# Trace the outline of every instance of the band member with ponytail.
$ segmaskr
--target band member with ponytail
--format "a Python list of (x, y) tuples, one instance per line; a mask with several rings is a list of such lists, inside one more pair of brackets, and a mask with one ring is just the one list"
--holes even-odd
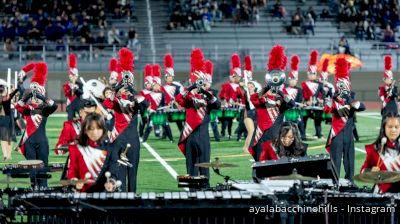
[(16, 142), (15, 127), (14, 116), (14, 112), (11, 107), (11, 103), (14, 97), (19, 90), (16, 89), (9, 93), (10, 89), (6, 87), (8, 85), (6, 81), (0, 78), (0, 137), (1, 145), (3, 156), (4, 161), (11, 160), (12, 142)]
[(266, 87), (263, 88), (259, 95), (255, 94), (251, 95), (251, 103), (256, 107), (257, 121), (257, 125), (254, 136), (249, 149), (255, 161), (259, 161), (262, 151), (266, 150), (267, 145), (271, 143), (272, 140), (277, 138), (279, 129), (283, 122), (285, 111), (293, 107), (294, 105), (294, 101), (289, 99), (281, 90), (286, 79), (284, 71), (285, 71), (287, 60), (283, 46), (279, 45), (275, 45), (271, 50), (267, 68), (268, 70), (265, 76)]
[[(239, 83), (241, 76), (241, 67), (240, 58), (238, 54), (233, 54), (231, 57), (231, 68), (229, 77), (230, 81), (222, 85), (220, 90), (219, 97), (221, 100), (221, 107), (225, 110), (237, 109), (238, 105), (242, 103), (242, 94), (240, 90)], [(228, 138), (231, 139), (233, 121), (233, 117), (225, 116), (225, 111), (221, 119), (222, 126), (221, 129), (221, 136), (224, 137), (226, 128), (228, 128)]]
[[(388, 112), (382, 121), (379, 135), (375, 142), (369, 145), (365, 145), (366, 157), (363, 165), (361, 168), (361, 173), (367, 172), (386, 171), (399, 172), (400, 170), (399, 164), (400, 154), (400, 146), (399, 142), (400, 130), (400, 117), (397, 113)], [(390, 192), (391, 193), (400, 193), (400, 182), (390, 184), (389, 183), (383, 184), (378, 184), (379, 192), (382, 193)]]
[(267, 145), (267, 148), (262, 153), (259, 160), (276, 160), (285, 157), (293, 158), (294, 157), (301, 157), (306, 156), (307, 148), (309, 146), (301, 141), (300, 133), (298, 127), (295, 123), (291, 122), (284, 122), (280, 128), (278, 137), (274, 140), (273, 140), (272, 144)]
[[(303, 95), (305, 103), (308, 106), (315, 107), (319, 107), (323, 105), (323, 97), (324, 95), (323, 84), (317, 80), (317, 72), (318, 52), (315, 50), (313, 50), (310, 55), (310, 59), (308, 68), (307, 75), (308, 80), (303, 82), (302, 83)], [(306, 132), (307, 122), (309, 117), (314, 118), (315, 134), (318, 138), (322, 138), (322, 131), (321, 127), (323, 110), (312, 109), (307, 111), (307, 115), (303, 117), (304, 125), (304, 129)]]
[[(57, 108), (57, 104), (52, 100), (45, 96), (45, 87), (47, 75), (47, 65), (43, 62), (37, 62), (34, 67), (34, 73), (30, 85), (30, 91), (24, 94), (22, 98), (16, 105), (16, 110), (21, 113), (26, 122), (26, 129), (22, 137), (18, 146), (21, 153), (29, 160), (43, 160), (44, 165), (48, 165), (49, 148), (48, 139), (46, 135), (46, 125), (48, 116), (55, 112)], [(38, 179), (36, 183), (40, 186), (47, 186), (47, 180), (42, 180)], [(35, 183), (32, 178), (32, 183)]]
[[(100, 187), (104, 185), (104, 172), (109, 169), (107, 155), (110, 156), (109, 151), (109, 146), (107, 140), (107, 132), (104, 119), (101, 114), (93, 113), (89, 113), (82, 122), (82, 128), (79, 133), (76, 144), (69, 145), (69, 157), (67, 175), (67, 179), (77, 181), (81, 181), (76, 184), (76, 189), (84, 192), (89, 190), (92, 187)], [(95, 182), (101, 179), (103, 179), (100, 184)]]
[(384, 84), (379, 87), (379, 91), (378, 91), (380, 99), (382, 102), (382, 107), (381, 114), (384, 118), (385, 117), (387, 113), (398, 113), (397, 98), (398, 93), (397, 86), (395, 86), (395, 81), (393, 76), (393, 72), (391, 71), (392, 67), (392, 58), (389, 54), (384, 57), (385, 69), (383, 78)]
[[(154, 64), (152, 68), (153, 80), (153, 86), (152, 91), (151, 93), (147, 95), (146, 99), (149, 103), (149, 105), (150, 121), (149, 121), (143, 136), (143, 142), (146, 142), (155, 124), (153, 124), (153, 116), (157, 116), (155, 114), (163, 111), (157, 111), (158, 108), (166, 106), (165, 101), (166, 98), (164, 93), (161, 89), (161, 74), (160, 67), (158, 64)], [(166, 135), (169, 139), (172, 143), (173, 142), (173, 138), (171, 129), (167, 120), (165, 123), (161, 125)]]
[(303, 118), (301, 112), (301, 108), (304, 107), (303, 100), (303, 93), (301, 88), (297, 87), (298, 77), (298, 68), (300, 60), (299, 56), (294, 54), (291, 58), (291, 70), (288, 77), (288, 84), (283, 90), (284, 94), (288, 96), (287, 97), (295, 102), (296, 107), (288, 110), (285, 113), (285, 120), (287, 121), (291, 121), (298, 125), (298, 127), (300, 131), (302, 140), (305, 140), (306, 138), (305, 134)]
[(335, 93), (334, 97), (329, 104), (325, 106), (324, 111), (332, 113), (332, 125), (326, 145), (326, 149), (330, 154), (339, 176), (340, 176), (340, 171), (342, 159), (343, 157), (343, 161), (345, 173), (345, 178), (352, 181), (354, 173), (355, 151), (354, 140), (353, 136), (354, 116), (355, 112), (365, 110), (364, 104), (354, 99), (351, 94), (351, 85), (349, 77), (349, 71), (350, 67), (345, 58), (341, 57), (336, 60)]
[(261, 85), (253, 79), (252, 59), (250, 55), (246, 55), (244, 59), (243, 82), (240, 84), (243, 90), (244, 94), (245, 109), (244, 114), (244, 118), (243, 122), (247, 132), (247, 134), (243, 148), (243, 151), (247, 152), (254, 134), (255, 128), (257, 125), (257, 120), (256, 109), (250, 99), (253, 95), (258, 96), (258, 92), (261, 91)]
[(69, 67), (68, 76), (70, 81), (63, 84), (64, 93), (67, 99), (67, 108), (68, 120), (73, 120), (75, 116), (76, 113), (79, 113), (80, 100), (81, 96), (83, 93), (83, 85), (78, 79), (79, 76), (77, 66), (77, 59), (75, 54), (71, 53), (69, 56), (69, 64), (68, 62)]
[(208, 124), (210, 120), (209, 115), (211, 110), (220, 108), (220, 103), (216, 97), (209, 91), (212, 79), (212, 74), (204, 74), (203, 70), (204, 68), (203, 54), (201, 49), (197, 48), (191, 51), (191, 64), (190, 83), (193, 84), (182, 93), (177, 95), (176, 100), (180, 105), (186, 109), (186, 120), (178, 145), (179, 148), (186, 158), (186, 166), (188, 174), (192, 176), (204, 175), (209, 178), (209, 168), (200, 168), (195, 166), (196, 163), (210, 162), (210, 150), (211, 152), (210, 139), (208, 129)]
[[(122, 182), (121, 189), (123, 191), (136, 192), (137, 173), (138, 169), (140, 152), (140, 145), (136, 122), (135, 121), (139, 109), (139, 105), (142, 101), (135, 96), (136, 92), (133, 87), (134, 76), (133, 71), (134, 57), (133, 52), (126, 48), (122, 48), (119, 52), (119, 57), (121, 69), (121, 73), (118, 75), (117, 80), (121, 80), (115, 85), (114, 90), (115, 94), (111, 94), (103, 103), (106, 108), (114, 111), (115, 124), (113, 129), (109, 135), (109, 139), (112, 144), (112, 159), (111, 164), (117, 172), (112, 173)], [(126, 153), (129, 162), (132, 166), (119, 165), (118, 160), (127, 147), (128, 144), (130, 146)]]

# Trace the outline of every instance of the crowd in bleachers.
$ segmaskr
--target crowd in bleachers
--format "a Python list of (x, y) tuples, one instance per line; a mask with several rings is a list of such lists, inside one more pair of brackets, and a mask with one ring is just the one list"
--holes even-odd
[(223, 0), (219, 1), (213, 0), (170, 0), (171, 16), (166, 29), (171, 30), (177, 29), (184, 30), (210, 31), (219, 21), (231, 20), (234, 24), (245, 24), (249, 25), (257, 23), (259, 19), (259, 9), (266, 6), (267, 0)]
[[(24, 46), (23, 50), (30, 51), (40, 50), (42, 43), (53, 43), (57, 50), (63, 50), (66, 43), (79, 46), (79, 44), (96, 44), (97, 50), (101, 50), (108, 45), (113, 44), (125, 45), (128, 43), (122, 43), (120, 37), (124, 33), (112, 26), (108, 20), (116, 20), (126, 18), (131, 18), (133, 9), (128, 0), (113, 1), (91, 0), (11, 0), (7, 1), (0, 1), (1, 22), (0, 25), (0, 40), (4, 42), (3, 51), (14, 51), (18, 45)], [(78, 50), (87, 50), (88, 46), (80, 46)], [(126, 35), (129, 32), (125, 31)]]
[(356, 1), (352, 0), (341, 0), (340, 3), (337, 19), (339, 23), (350, 25), (353, 29), (357, 39), (361, 40), (365, 39), (370, 40), (380, 40), (384, 42), (396, 42), (396, 37), (395, 33), (399, 29), (397, 28), (400, 23), (399, 18), (399, 4), (397, 0), (360, 0)]

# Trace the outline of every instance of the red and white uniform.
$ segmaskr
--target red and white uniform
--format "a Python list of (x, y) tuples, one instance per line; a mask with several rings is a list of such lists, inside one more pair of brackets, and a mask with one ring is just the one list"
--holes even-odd
[(83, 146), (74, 144), (69, 146), (69, 155), (70, 157), (69, 161), (67, 174), (67, 178), (70, 179), (76, 178), (81, 180), (85, 179), (87, 173), (90, 173), (89, 183), (85, 184), (81, 191), (85, 191), (91, 187), (95, 182), (99, 176), (102, 169), (107, 156), (107, 151), (98, 148), (97, 144), (90, 141), (88, 146)]
[(115, 120), (114, 127), (109, 137), (111, 143), (112, 142), (118, 137), (119, 133), (120, 134), (128, 127), (132, 119), (132, 118), (129, 114), (123, 113), (122, 109), (123, 105), (130, 103), (131, 103), (127, 98), (127, 97), (123, 95), (123, 96), (119, 97), (115, 97), (112, 100), (108, 98), (103, 102), (104, 107), (108, 109), (112, 109), (114, 112), (114, 118)]
[(63, 125), (63, 129), (62, 129), (57, 143), (55, 149), (55, 153), (58, 154), (63, 154), (64, 151), (58, 150), (56, 150), (64, 145), (68, 145), (74, 142), (79, 134), (81, 129), (81, 122), (83, 122), (79, 119), (75, 119), (77, 120), (65, 121)]
[(156, 92), (152, 91), (151, 93), (146, 96), (146, 100), (150, 103), (149, 112), (155, 112), (160, 106), (164, 106), (165, 102), (164, 94), (161, 92)]
[(224, 100), (229, 103), (236, 102), (240, 99), (242, 103), (243, 102), (244, 104), (244, 95), (241, 90), (239, 84), (231, 82), (226, 83), (222, 84), (220, 93), (219, 94), (219, 98), (222, 100)]
[[(387, 171), (400, 172), (400, 156), (399, 152), (395, 148), (395, 144), (389, 141), (385, 144), (385, 153), (383, 154), (378, 151), (375, 144), (365, 145), (366, 154), (366, 158), (361, 168), (361, 172), (363, 172), (367, 169), (370, 169), (375, 166), (379, 165), (379, 169), (382, 171)], [(379, 190), (383, 193), (387, 192), (392, 186), (392, 184), (378, 184)]]
[[(63, 86), (65, 96), (67, 99), (67, 103), (66, 101), (67, 106), (71, 104), (76, 98), (78, 98), (80, 97), (75, 94), (73, 94), (73, 90), (75, 85), (77, 85), (78, 84), (74, 84), (70, 82), (65, 82)], [(75, 88), (77, 88), (76, 86)]]

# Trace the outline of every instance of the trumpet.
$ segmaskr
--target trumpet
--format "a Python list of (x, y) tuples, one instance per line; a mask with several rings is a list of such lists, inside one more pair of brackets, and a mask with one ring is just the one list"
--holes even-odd
[(279, 70), (273, 70), (266, 74), (265, 78), (265, 82), (266, 82), (268, 86), (270, 86), (273, 91), (276, 92), (278, 91), (280, 86), (285, 82), (286, 78), (285, 74), (283, 71)]
[(127, 155), (128, 149), (132, 146), (128, 143), (126, 146), (125, 150), (120, 154), (120, 159), (117, 160), (118, 163), (125, 166), (129, 167), (133, 167), (134, 166), (130, 163), (128, 158)]

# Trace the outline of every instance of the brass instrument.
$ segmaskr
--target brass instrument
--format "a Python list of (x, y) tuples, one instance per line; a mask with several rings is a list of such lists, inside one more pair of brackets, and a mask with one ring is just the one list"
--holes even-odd
[(128, 158), (127, 155), (128, 149), (132, 146), (128, 143), (126, 146), (125, 150), (120, 154), (120, 159), (117, 160), (118, 163), (125, 166), (129, 167), (133, 167), (134, 166), (130, 163)]
[(280, 86), (285, 82), (286, 78), (285, 74), (283, 71), (279, 70), (273, 70), (266, 74), (265, 78), (265, 82), (266, 82), (268, 86), (270, 86), (273, 92), (278, 92)]

